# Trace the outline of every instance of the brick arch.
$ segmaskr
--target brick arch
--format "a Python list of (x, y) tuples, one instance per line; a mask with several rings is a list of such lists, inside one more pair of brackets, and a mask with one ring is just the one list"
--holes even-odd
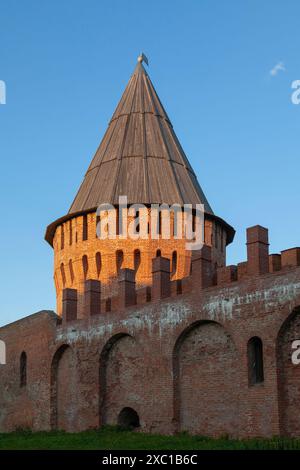
[(278, 388), (279, 425), (280, 434), (293, 437), (300, 436), (300, 365), (294, 365), (292, 362), (292, 342), (297, 339), (300, 339), (300, 306), (297, 306), (285, 320), (281, 326), (278, 333), (276, 343), (277, 376)]
[(239, 359), (236, 347), (230, 335), (220, 323), (207, 320), (203, 320), (192, 323), (184, 330), (177, 339), (173, 352), (173, 419), (175, 430), (207, 435), (238, 435), (239, 418), (238, 414), (239, 402), (239, 391), (240, 374)]
[(77, 395), (76, 397), (77, 383), (76, 362), (73, 349), (67, 344), (62, 344), (56, 351), (53, 357), (51, 365), (50, 388), (50, 423), (51, 429), (62, 429), (66, 431), (73, 431), (76, 426), (76, 415)]
[(106, 424), (117, 424), (118, 417), (121, 410), (125, 407), (131, 406), (136, 410), (139, 406), (139, 401), (141, 382), (138, 377), (140, 369), (140, 353), (138, 345), (134, 337), (128, 333), (121, 332), (111, 337), (106, 343), (102, 350), (100, 355), (99, 374), (99, 422), (100, 426)]

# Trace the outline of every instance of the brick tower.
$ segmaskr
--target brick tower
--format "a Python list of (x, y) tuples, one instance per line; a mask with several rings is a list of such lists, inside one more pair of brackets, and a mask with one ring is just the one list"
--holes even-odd
[[(84, 282), (88, 279), (101, 279), (102, 291), (102, 298), (110, 297), (115, 288), (115, 283), (120, 268), (129, 268), (135, 271), (137, 287), (150, 285), (152, 280), (152, 259), (159, 255), (170, 259), (172, 275), (172, 279), (181, 279), (189, 275), (191, 252), (186, 250), (186, 240), (176, 239), (171, 234), (170, 239), (155, 238), (129, 240), (118, 233), (114, 239), (101, 240), (97, 237), (96, 226), (99, 221), (96, 212), (98, 205), (107, 203), (113, 205), (118, 210), (119, 196), (127, 196), (128, 204), (143, 204), (148, 208), (153, 204), (178, 204), (182, 206), (186, 204), (203, 204), (205, 209), (204, 238), (206, 244), (212, 247), (213, 266), (224, 266), (226, 259), (226, 246), (233, 240), (234, 232), (233, 228), (214, 214), (199, 184), (192, 168), (176, 136), (169, 118), (142, 63), (144, 56), (140, 56), (134, 72), (110, 121), (106, 132), (87, 171), (83, 181), (67, 215), (48, 225), (45, 238), (54, 250), (54, 276), (57, 298), (57, 313), (62, 314), (62, 291), (66, 288), (73, 288), (82, 293)], [(140, 220), (148, 214), (140, 213)], [(132, 222), (133, 216), (128, 218), (128, 223)], [(160, 217), (164, 217), (163, 210)]]

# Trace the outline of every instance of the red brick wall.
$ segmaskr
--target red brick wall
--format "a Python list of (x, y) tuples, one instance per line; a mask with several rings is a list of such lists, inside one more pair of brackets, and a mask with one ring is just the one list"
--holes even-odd
[[(41, 312), (0, 329), (0, 336), (7, 344), (7, 365), (0, 367), (0, 431), (9, 431), (18, 427), (30, 427), (34, 429), (49, 429), (53, 423), (53, 384), (57, 383), (57, 422), (59, 427), (74, 431), (98, 427), (102, 417), (100, 411), (104, 409), (106, 422), (115, 423), (122, 408), (128, 406), (138, 411), (142, 430), (154, 432), (171, 433), (179, 429), (205, 434), (227, 434), (240, 437), (251, 436), (300, 435), (299, 418), (299, 400), (300, 366), (291, 365), (291, 341), (300, 338), (300, 267), (296, 265), (286, 266), (278, 271), (261, 274), (249, 274), (245, 268), (242, 279), (229, 276), (227, 282), (200, 289), (197, 281), (202, 264), (200, 263), (191, 278), (183, 280), (181, 296), (172, 285), (170, 297), (140, 304), (125, 308), (116, 305), (111, 312), (105, 312), (62, 323), (54, 313)], [(264, 382), (249, 387), (248, 378), (247, 343), (252, 336), (258, 336), (263, 341), (264, 367)], [(19, 359), (23, 350), (28, 355), (27, 387), (20, 387)], [(64, 344), (73, 348), (65, 351), (58, 362), (56, 382), (52, 366), (57, 351)], [(293, 311), (295, 317), (282, 329), (283, 324)], [(255, 256), (266, 256), (265, 251), (258, 251)]]
[(101, 403), (101, 415), (100, 417), (102, 424), (117, 424), (117, 419), (120, 412), (124, 407), (130, 407), (141, 413), (143, 406), (143, 383), (140, 379), (140, 370), (142, 358), (140, 356), (140, 350), (139, 346), (134, 338), (128, 335), (122, 335), (112, 339), (111, 346), (106, 355), (102, 355), (103, 359), (100, 365), (100, 385), (102, 398)]
[(77, 418), (78, 414), (77, 409), (77, 386), (78, 382), (76, 360), (73, 350), (70, 346), (62, 345), (56, 352), (52, 361), (51, 370), (51, 395), (50, 399), (51, 411), (51, 428), (58, 429), (69, 431), (77, 427)]
[(239, 393), (240, 371), (239, 356), (231, 337), (220, 324), (213, 322), (205, 322), (196, 325), (182, 338), (175, 353), (175, 360), (178, 364), (178, 384), (176, 388), (177, 397), (175, 396), (179, 403), (178, 416), (178, 430), (205, 435), (226, 434), (235, 434), (239, 424)]
[[(53, 241), (54, 255), (54, 276), (57, 298), (57, 312), (60, 316), (62, 309), (62, 289), (67, 288), (76, 288), (80, 294), (83, 290), (83, 284), (86, 277), (86, 272), (83, 265), (83, 257), (86, 257), (87, 277), (102, 280), (102, 297), (108, 297), (117, 291), (117, 270), (116, 255), (118, 250), (124, 253), (122, 267), (134, 269), (134, 250), (140, 250), (140, 264), (136, 274), (137, 283), (140, 287), (151, 284), (152, 272), (151, 273), (152, 258), (156, 256), (157, 249), (161, 251), (162, 256), (172, 259), (172, 253), (177, 251), (177, 268), (172, 279), (180, 279), (188, 275), (190, 271), (190, 252), (186, 250), (186, 240), (173, 238), (173, 214), (171, 214), (171, 234), (170, 239), (143, 239), (134, 240), (117, 235), (115, 239), (100, 240), (96, 235), (96, 213), (89, 213), (87, 217), (87, 237), (83, 237), (83, 217), (79, 216), (65, 223), (57, 228)], [(226, 235), (224, 229), (217, 223), (210, 220), (205, 220), (205, 243), (212, 247), (212, 258), (215, 265), (224, 266), (226, 259)], [(101, 269), (99, 273), (97, 267), (97, 253), (101, 254)], [(128, 217), (128, 224), (133, 223), (133, 217)], [(72, 225), (72, 229), (70, 238), (70, 229)], [(64, 242), (62, 243), (62, 233)]]
[(300, 309), (296, 309), (285, 322), (278, 336), (277, 348), (278, 362), (279, 401), (280, 407), (280, 426), (282, 434), (292, 436), (300, 436), (300, 366), (292, 364), (291, 355), (292, 352), (291, 345), (293, 341), (300, 338)]
[[(43, 311), (20, 320), (0, 329), (0, 338), (5, 341), (7, 353), (7, 365), (0, 365), (0, 430), (11, 431), (17, 428), (27, 428), (47, 430), (50, 428), (50, 374), (52, 355), (52, 346), (55, 336), (57, 317), (53, 312)], [(24, 350), (27, 356), (27, 383), (26, 387), (20, 387), (20, 356)]]

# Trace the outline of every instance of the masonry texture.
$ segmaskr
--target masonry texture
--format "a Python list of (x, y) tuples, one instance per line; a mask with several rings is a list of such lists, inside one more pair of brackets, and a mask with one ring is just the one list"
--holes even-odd
[[(226, 266), (226, 247), (233, 239), (234, 229), (214, 214), (201, 189), (140, 59), (68, 214), (54, 222), (47, 229), (46, 238), (54, 250), (54, 276), (57, 294), (57, 312), (41, 311), (0, 329), (0, 339), (6, 343), (6, 365), (0, 365), (0, 433), (22, 428), (37, 430), (63, 429), (69, 431), (93, 429), (106, 424), (120, 424), (151, 432), (172, 433), (183, 431), (212, 436), (229, 435), (235, 437), (266, 436), (300, 436), (300, 366), (292, 363), (292, 342), (300, 338), (300, 248), (286, 249), (279, 254), (269, 254), (268, 230), (260, 226), (248, 227), (246, 236), (247, 260), (235, 265)], [(101, 240), (96, 236), (97, 206), (102, 203), (111, 203), (119, 210), (116, 197), (123, 194), (129, 195), (129, 203), (144, 203), (148, 213), (151, 203), (203, 204), (205, 212), (203, 249), (188, 251), (184, 240), (170, 239), (126, 240), (118, 233), (114, 240)], [(171, 233), (175, 221), (171, 218)]]

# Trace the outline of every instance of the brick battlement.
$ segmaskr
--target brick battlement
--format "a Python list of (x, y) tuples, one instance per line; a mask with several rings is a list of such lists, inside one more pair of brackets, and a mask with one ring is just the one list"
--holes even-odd
[(142, 431), (169, 434), (182, 431), (214, 436), (227, 434), (233, 437), (275, 436), (300, 436), (299, 402), (300, 392), (300, 365), (292, 363), (293, 342), (300, 339), (300, 247), (269, 255), (268, 231), (261, 226), (247, 229), (247, 261), (234, 266), (216, 267), (210, 247), (205, 245), (201, 251), (192, 252), (190, 275), (176, 280), (170, 274), (170, 258), (159, 256), (151, 259), (152, 283), (139, 288), (134, 268), (121, 269), (114, 289), (109, 298), (99, 279), (87, 279), (79, 289), (64, 288), (62, 299), (63, 316), (41, 313), (1, 328), (1, 340), (5, 341), (8, 361), (0, 371), (0, 389), (8, 392), (0, 394), (0, 430), (7, 432), (23, 426), (36, 430), (63, 429), (72, 432), (118, 423), (125, 409), (131, 408), (138, 414)]
[(136, 289), (135, 276), (135, 271), (127, 268), (120, 270), (118, 280), (118, 295), (107, 298), (101, 300), (101, 281), (94, 279), (87, 279), (84, 284), (84, 291), (79, 302), (79, 295), (76, 289), (67, 288), (63, 290), (63, 302), (62, 312), (63, 322), (65, 322), (109, 312), (121, 311), (129, 307), (137, 306), (194, 291), (201, 291), (208, 288), (221, 287), (259, 276), (289, 269), (296, 266), (300, 266), (300, 247), (284, 250), (279, 254), (269, 254), (268, 229), (258, 225), (247, 229), (247, 261), (238, 264), (215, 268), (211, 254), (211, 247), (205, 245), (201, 250), (192, 252), (191, 271), (189, 276), (182, 279), (171, 280), (170, 259), (160, 256), (152, 259), (152, 285)]
[[(162, 211), (160, 220), (170, 224), (170, 238), (163, 238), (159, 232), (157, 239), (150, 236), (152, 224), (156, 223), (151, 219), (150, 208), (138, 215), (142, 224), (146, 225), (149, 232), (149, 238), (124, 237), (119, 233), (113, 239), (100, 240), (97, 235), (96, 227), (99, 220), (95, 212), (75, 217), (68, 221), (61, 224), (56, 230), (53, 241), (54, 255), (54, 279), (56, 288), (57, 304), (57, 314), (62, 315), (63, 290), (68, 288), (78, 290), (78, 299), (81, 299), (84, 289), (84, 283), (86, 279), (101, 280), (101, 291), (103, 299), (117, 295), (117, 278), (120, 267), (135, 270), (136, 289), (152, 285), (152, 259), (159, 254), (170, 260), (171, 268), (171, 280), (180, 279), (188, 276), (190, 272), (191, 252), (186, 250), (186, 238), (174, 237), (174, 214), (164, 214)], [(211, 258), (214, 264), (224, 266), (226, 262), (226, 247), (230, 241), (221, 225), (217, 222), (206, 218), (204, 222), (204, 243), (211, 247)], [(135, 222), (135, 216), (127, 216), (127, 230)], [(156, 228), (160, 232), (162, 226)]]

